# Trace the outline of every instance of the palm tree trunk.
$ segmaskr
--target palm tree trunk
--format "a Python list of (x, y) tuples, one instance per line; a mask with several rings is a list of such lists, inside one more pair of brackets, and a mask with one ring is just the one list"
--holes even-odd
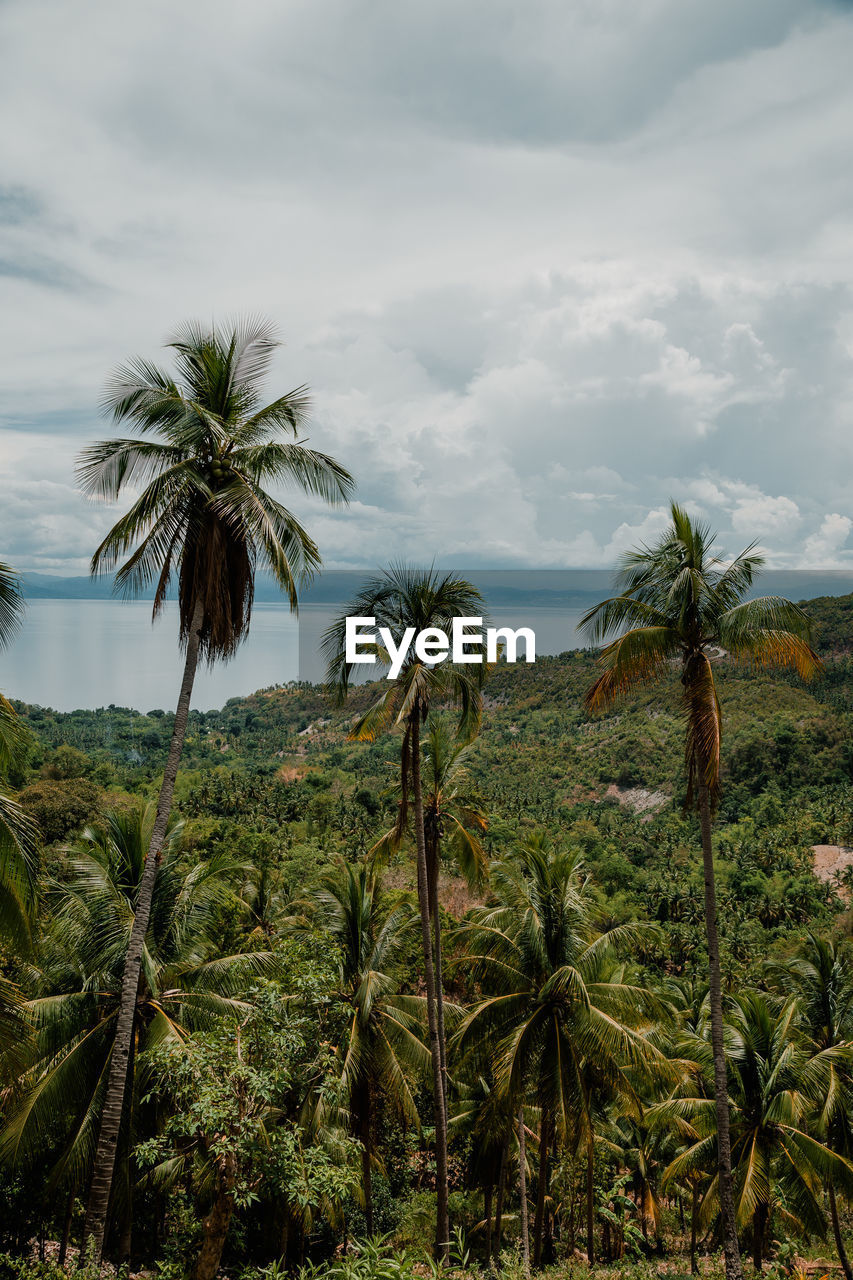
[(105, 1100), (101, 1118), (83, 1234), (84, 1251), (90, 1249), (95, 1263), (101, 1260), (115, 1167), (117, 1145), (127, 1085), (131, 1044), (144, 941), (148, 929), (157, 869), (170, 815), (174, 787), (186, 731), (192, 690), (197, 667), (200, 636), (204, 618), (203, 607), (199, 600), (195, 608), (188, 637), (184, 671), (175, 717), (172, 739), (162, 782), (155, 821), (139, 889), (134, 920), (123, 972), (120, 1003)]
[(64, 1267), (66, 1261), (72, 1226), (75, 1195), (73, 1187), (69, 1192), (66, 1206), (66, 1210), (57, 1261), (60, 1267)]
[[(709, 960), (710, 1002), (715, 1099), (718, 1142), (718, 1174), (723, 1243), (727, 1280), (743, 1280), (736, 1225), (731, 1166), (730, 1116), (723, 1031), (721, 972), (717, 921), (715, 877), (711, 836), (711, 812), (709, 787), (701, 780), (698, 791), (704, 875), (706, 936)], [(702, 763), (697, 760), (697, 774), (702, 778)]]
[(117, 1259), (120, 1264), (125, 1263), (129, 1263), (132, 1247), (132, 1234), (133, 1216), (132, 1201), (128, 1205), (126, 1214), (123, 1222), (120, 1236), (117, 1248)]
[(830, 1183), (828, 1187), (828, 1194), (833, 1232), (839, 1261), (845, 1274), (846, 1280), (853, 1280), (853, 1271), (845, 1249), (841, 1232), (836, 1197), (834, 1186)]
[(418, 889), (427, 1000), (428, 1024), (433, 1069), (436, 1157), (436, 1191), (437, 1195), (435, 1252), (438, 1261), (447, 1262), (449, 1258), (448, 1178), (447, 1163), (447, 1134), (446, 1113), (436, 1006), (436, 989), (430, 929), (429, 887), (424, 828), (423, 798), (420, 769), (420, 709), (417, 702), (410, 716), (411, 738), (411, 762), (417, 855)]
[[(125, 1181), (125, 1209), (116, 1249), (116, 1261), (120, 1264), (129, 1262), (131, 1254), (134, 1204), (134, 1191), (133, 1146), (132, 1142), (135, 1078), (135, 1063), (138, 1052), (139, 1024), (138, 1014), (135, 1010), (127, 1070), (127, 1096), (123, 1114), (123, 1123), (119, 1136), (119, 1146), (127, 1151), (126, 1164), (122, 1171)], [(137, 1010), (140, 990), (143, 984), (141, 973), (137, 993)]]
[(374, 1234), (374, 1215), (372, 1189), (371, 1150), (371, 1123), (369, 1086), (363, 1086), (361, 1129), (362, 1155), (362, 1174), (365, 1218), (367, 1237), (372, 1238)]
[(519, 1111), (518, 1128), (519, 1156), (520, 1228), (521, 1232), (522, 1252), (525, 1274), (529, 1276), (530, 1268), (529, 1233), (527, 1195), (526, 1156), (526, 1141), (523, 1102)]
[(435, 972), (436, 1006), (441, 1075), (444, 1098), (445, 1116), (447, 1112), (447, 1103), (448, 1093), (447, 1084), (446, 1041), (444, 1015), (442, 946), (438, 894), (439, 851), (437, 844), (435, 849), (430, 851), (432, 866), (427, 865), (430, 872), (430, 913), (433, 924), (433, 948)]
[(504, 1142), (501, 1153), (500, 1169), (498, 1180), (495, 1214), (495, 1222), (493, 1260), (497, 1260), (500, 1254), (502, 1231), (502, 1224), (506, 1177), (506, 1167), (508, 1155), (509, 1139), (507, 1138)]
[(542, 1262), (542, 1254), (546, 1196), (547, 1190), (548, 1162), (550, 1139), (550, 1128), (549, 1117), (543, 1112), (540, 1128), (540, 1145), (537, 1196), (534, 1224), (533, 1268), (538, 1270)]
[(587, 1130), (587, 1176), (586, 1199), (587, 1233), (587, 1249), (588, 1265), (592, 1267), (594, 1260), (594, 1136), (591, 1117), (588, 1117)]
[(693, 1181), (692, 1186), (691, 1214), (690, 1256), (691, 1266), (691, 1275), (698, 1275), (697, 1246), (697, 1233), (699, 1210), (699, 1190), (698, 1181)]
[(237, 1167), (236, 1157), (232, 1152), (226, 1156), (224, 1168), (217, 1179), (218, 1185), (215, 1201), (203, 1224), (204, 1233), (201, 1248), (192, 1273), (192, 1280), (214, 1280), (219, 1267), (234, 1209), (234, 1189), (236, 1181)]
[(486, 1259), (490, 1261), (492, 1254), (492, 1236), (493, 1222), (492, 1215), (493, 1193), (493, 1183), (489, 1179), (484, 1188), (484, 1212), (486, 1239)]
[(765, 1236), (768, 1217), (768, 1208), (766, 1204), (760, 1202), (756, 1207), (753, 1217), (753, 1263), (756, 1271), (760, 1273), (762, 1269)]

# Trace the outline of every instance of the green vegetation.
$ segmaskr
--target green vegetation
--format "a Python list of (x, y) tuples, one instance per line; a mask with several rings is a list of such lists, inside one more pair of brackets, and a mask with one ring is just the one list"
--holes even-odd
[[(164, 1276), (392, 1280), (498, 1268), (511, 1280), (539, 1267), (578, 1278), (722, 1275), (726, 1235), (720, 1208), (720, 1050), (726, 1075), (735, 1248), (774, 1277), (825, 1261), (849, 1273), (853, 1173), (853, 987), (849, 858), (816, 864), (814, 847), (853, 847), (853, 713), (849, 667), (851, 599), (807, 604), (825, 674), (809, 684), (759, 659), (806, 658), (804, 612), (775, 601), (709, 624), (703, 645), (720, 644), (703, 669), (700, 691), (716, 690), (726, 734), (685, 736), (683, 670), (628, 639), (601, 655), (589, 650), (491, 670), (483, 687), (450, 666), (428, 669), (413, 659), (393, 684), (350, 686), (338, 664), (342, 702), (307, 684), (266, 689), (209, 714), (107, 709), (66, 714), (13, 702), (0, 705), (0, 1277), (95, 1280), (100, 1247), (91, 1194), (123, 1010), (130, 1026), (102, 1238), (107, 1260)], [(469, 610), (468, 583), (395, 569), (367, 612), (440, 621)], [(620, 704), (591, 719), (585, 703), (611, 672)], [(6, 569), (0, 576), (7, 639), (21, 604)], [(718, 938), (705, 932), (708, 857), (715, 877)], [(128, 998), (128, 941), (141, 931), (139, 962)], [(659, 609), (641, 582), (621, 584), (645, 609)], [(714, 966), (718, 966), (721, 1037), (715, 1035)], [(174, 791), (164, 808), (161, 780), (174, 764)], [(704, 813), (685, 802), (706, 788)]]
[[(366, 744), (348, 736), (382, 689), (358, 686), (337, 710), (316, 687), (286, 686), (232, 701), (219, 713), (190, 713), (171, 853), (161, 863), (164, 916), (148, 933), (152, 964), (139, 995), (133, 1094), (107, 1244), (109, 1256), (180, 1275), (221, 1250), (225, 1268), (322, 1266), (343, 1240), (364, 1239), (371, 1224), (389, 1245), (335, 1266), (401, 1276), (426, 1263), (435, 1230), (435, 1147), (412, 835), (382, 843), (399, 819), (399, 730)], [(492, 671), (485, 689), (481, 733), (459, 751), (450, 711), (436, 710), (425, 732), (424, 799), (443, 816), (437, 901), (445, 940), (449, 1055), (448, 1208), (472, 1266), (499, 1257), (509, 1274), (522, 1269), (517, 1104), (496, 1087), (510, 1022), (473, 1038), (485, 999), (515, 994), (522, 1019), (529, 988), (508, 989), (485, 949), (475, 967), (470, 949), (484, 918), (505, 911), (507, 949), (529, 946), (502, 901), (537, 890), (530, 859), (538, 848), (542, 874), (565, 874), (583, 908), (570, 936), (602, 941), (591, 1009), (619, 1010), (611, 1053), (582, 1051), (579, 1075), (548, 1076), (544, 1045), (518, 1051), (531, 1242), (549, 1266), (588, 1246), (590, 1191), (595, 1272), (689, 1271), (691, 1247), (704, 1270), (719, 1243), (713, 1196), (713, 1082), (698, 821), (682, 808), (687, 786), (676, 678), (640, 689), (604, 718), (589, 720), (582, 702), (596, 675), (595, 654), (578, 652)], [(847, 1177), (828, 1177), (832, 1157), (851, 1158), (846, 1048), (853, 1034), (847, 896), (814, 875), (812, 845), (853, 845), (851, 714), (838, 698), (837, 657), (821, 645), (822, 618), (850, 616), (851, 600), (809, 604), (828, 675), (806, 688), (793, 678), (717, 660), (713, 669), (727, 727), (714, 843), (739, 1230), (743, 1249), (755, 1252), (755, 1210), (739, 1179), (752, 1133), (766, 1165), (767, 1221), (759, 1219), (765, 1268), (848, 1248)], [(102, 1042), (115, 1008), (116, 968), (130, 909), (115, 854), (156, 796), (173, 722), (170, 713), (139, 715), (116, 708), (65, 715), (16, 703), (18, 750), (4, 792), (45, 828), (36, 851), (31, 951), (4, 935), (3, 976), (28, 1037), (13, 1037), (19, 1058), (5, 1057), (2, 1249), (22, 1257), (30, 1240), (56, 1240), (70, 1261), (81, 1238)], [(458, 819), (492, 865), (480, 889), (454, 838)], [(555, 985), (553, 997), (572, 1043), (584, 1044), (582, 1014)], [(397, 1021), (385, 1067), (365, 1067), (386, 1017)], [(810, 1144), (789, 1175), (782, 1143), (787, 1126)], [(169, 922), (182, 893), (197, 895), (176, 933)], [(447, 782), (448, 746), (462, 756), (459, 776)], [(543, 1164), (541, 1122), (557, 1108)], [(762, 1090), (772, 1053), (785, 1070)], [(65, 1065), (73, 1049), (86, 1069)]]
[[(443, 987), (441, 927), (437, 898), (439, 838), (434, 819), (438, 796), (431, 795), (431, 837), (428, 848), (421, 757), (421, 733), (432, 706), (443, 701), (459, 706), (458, 734), (462, 745), (472, 738), (480, 725), (483, 666), (468, 667), (449, 662), (427, 664), (409, 651), (396, 678), (387, 680), (378, 700), (357, 719), (350, 736), (360, 741), (371, 741), (391, 726), (402, 728), (399, 806), (393, 839), (396, 844), (406, 830), (411, 795), (428, 1028), (433, 1081), (436, 1167), (436, 1257), (448, 1260), (450, 1245), (447, 1136), (448, 1080)], [(454, 619), (468, 617), (484, 606), (483, 597), (469, 582), (454, 576), (396, 566), (369, 583), (325, 634), (322, 644), (328, 658), (328, 680), (341, 702), (346, 700), (353, 669), (346, 659), (344, 638), (346, 616), (371, 616), (395, 636), (437, 629), (449, 635)], [(434, 787), (438, 782), (434, 741), (432, 751)]]
[[(693, 520), (674, 502), (671, 507), (672, 524), (655, 546), (625, 554), (616, 581), (620, 593), (596, 607), (583, 619), (593, 639), (615, 637), (602, 653), (599, 664), (604, 669), (586, 696), (591, 710), (609, 709), (619, 696), (676, 668), (680, 670), (685, 726), (685, 757), (688, 805), (696, 799), (701, 829), (705, 895), (704, 908), (709, 970), (709, 1001), (713, 1055), (718, 1165), (716, 1194), (719, 1201), (728, 1280), (742, 1280), (733, 1194), (730, 1112), (724, 1033), (716, 882), (711, 832), (712, 818), (721, 790), (722, 715), (714, 677), (712, 654), (719, 645), (732, 662), (749, 660), (769, 667), (794, 670), (806, 680), (818, 672), (821, 663), (811, 648), (809, 619), (798, 606), (777, 597), (744, 598), (763, 562), (749, 547), (725, 567), (713, 554), (714, 537), (707, 526)], [(760, 1235), (756, 1257), (760, 1270), (762, 1250)]]
[(231, 657), (250, 629), (256, 567), (265, 564), (295, 609), (298, 584), (321, 563), (317, 546), (304, 528), (263, 486), (286, 480), (331, 503), (345, 501), (353, 486), (351, 476), (331, 458), (309, 449), (296, 436), (309, 404), (303, 387), (263, 406), (259, 385), (278, 343), (269, 324), (254, 320), (219, 329), (190, 324), (168, 344), (175, 357), (177, 379), (139, 358), (115, 371), (103, 405), (115, 423), (129, 423), (136, 437), (89, 444), (78, 461), (79, 483), (91, 498), (116, 501), (136, 483), (146, 486), (93, 554), (92, 575), (117, 567), (114, 586), (126, 596), (137, 595), (156, 580), (153, 615), (161, 609), (173, 577), (177, 578), (183, 674), (167, 759), (136, 893), (122, 972), (120, 1000), (99, 1115), (83, 1242), (97, 1261), (101, 1259), (127, 1096), (131, 1088), (137, 993), (142, 980), (155, 884), (165, 840), (199, 658), (211, 662)]

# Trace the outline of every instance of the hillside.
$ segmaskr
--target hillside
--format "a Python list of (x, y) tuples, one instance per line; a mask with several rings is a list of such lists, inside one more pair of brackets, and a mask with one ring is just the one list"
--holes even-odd
[[(490, 820), (486, 843), (493, 857), (508, 848), (520, 832), (537, 825), (581, 846), (609, 913), (640, 914), (661, 922), (668, 940), (648, 962), (678, 969), (703, 945), (694, 819), (683, 812), (682, 726), (678, 682), (650, 689), (602, 719), (590, 719), (582, 704), (595, 673), (595, 654), (583, 650), (495, 670), (487, 684), (483, 728), (469, 759), (472, 783)], [(814, 920), (827, 921), (843, 907), (835, 889), (812, 874), (812, 847), (853, 844), (853, 736), (851, 732), (851, 597), (809, 601), (818, 647), (827, 660), (827, 674), (810, 688), (787, 676), (736, 667), (723, 657), (717, 665), (725, 731), (724, 788), (716, 837), (721, 861), (721, 913), (727, 962), (732, 970), (744, 970), (776, 940)], [(235, 843), (256, 861), (259, 851), (285, 894), (299, 890), (338, 854), (351, 858), (371, 846), (393, 820), (399, 742), (393, 732), (371, 745), (347, 741), (353, 715), (376, 697), (376, 686), (360, 686), (344, 708), (335, 708), (316, 686), (291, 685), (257, 692), (208, 714), (193, 712), (177, 797), (197, 840), (210, 848)], [(33, 738), (23, 801), (57, 840), (119, 792), (152, 792), (170, 733), (170, 715), (142, 716), (118, 709), (61, 714), (34, 707), (20, 707)], [(447, 867), (444, 895), (456, 913), (469, 902)], [(399, 886), (411, 883), (411, 862), (403, 851), (394, 872)]]

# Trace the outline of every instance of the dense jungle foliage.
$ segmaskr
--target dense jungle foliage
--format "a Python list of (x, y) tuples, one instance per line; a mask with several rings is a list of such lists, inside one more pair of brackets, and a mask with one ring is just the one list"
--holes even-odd
[[(399, 811), (399, 742), (394, 732), (364, 744), (347, 733), (376, 691), (364, 685), (339, 709), (316, 687), (290, 684), (231, 701), (219, 712), (191, 714), (173, 821), (158, 877), (136, 1015), (132, 1091), (123, 1123), (107, 1253), (114, 1260), (172, 1276), (195, 1270), (217, 1232), (227, 1274), (278, 1267), (397, 1274), (430, 1265), (434, 1163), (411, 841), (385, 853), (379, 843)], [(495, 669), (488, 680), (481, 733), (468, 748), (454, 742), (451, 716), (435, 708), (425, 738), (425, 796), (436, 797), (445, 836), (439, 894), (444, 927), (453, 1265), (523, 1268), (523, 1233), (537, 1265), (584, 1266), (592, 1244), (596, 1266), (685, 1270), (714, 1267), (715, 1225), (701, 865), (696, 819), (684, 810), (683, 728), (677, 687), (655, 686), (595, 720), (581, 701), (595, 674), (595, 654), (586, 650)], [(843, 1241), (853, 1175), (847, 1050), (853, 1031), (848, 868), (816, 875), (814, 846), (853, 846), (852, 599), (809, 602), (827, 674), (814, 685), (717, 660), (725, 727), (724, 790), (715, 829), (739, 1228), (756, 1264), (790, 1270), (796, 1256), (833, 1256), (833, 1217)], [(38, 829), (38, 908), (33, 929), (8, 934), (2, 955), (4, 1034), (0, 1192), (0, 1272), (13, 1276), (29, 1256), (66, 1263), (77, 1246), (127, 931), (173, 717), (112, 707), (66, 714), (15, 702), (24, 732), (4, 787)], [(574, 1115), (550, 1116), (541, 1109), (537, 1084), (566, 1044), (576, 1056), (583, 1102)], [(488, 868), (462, 876), (460, 831), (482, 845)], [(533, 1037), (504, 1082), (495, 1037), (505, 1045)], [(568, 964), (579, 986), (570, 1004), (553, 976)], [(386, 1243), (354, 1250), (369, 1233)]]

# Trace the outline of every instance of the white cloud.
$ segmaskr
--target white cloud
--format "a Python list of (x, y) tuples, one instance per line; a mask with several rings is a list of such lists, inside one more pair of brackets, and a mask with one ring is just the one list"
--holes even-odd
[(802, 562), (804, 567), (817, 568), (843, 568), (849, 566), (850, 561), (840, 554), (846, 544), (853, 522), (850, 517), (835, 512), (825, 516), (818, 531), (808, 536), (803, 549)]
[(758, 536), (769, 537), (776, 535), (789, 535), (795, 531), (800, 523), (801, 517), (797, 503), (782, 495), (774, 497), (764, 494), (756, 493), (739, 498), (731, 517), (733, 529), (745, 536), (754, 537)]
[(848, 163), (853, 17), (839, 5), (801, 1), (602, 0), (597, 6), (518, 0), (293, 3), (156, 0), (140, 8), (11, 0), (0, 11), (0, 109), (17, 123), (0, 137), (0, 267), (7, 293), (0, 317), (0, 413), (4, 424), (0, 550), (23, 565), (80, 569), (111, 516), (75, 496), (70, 465), (80, 442), (107, 429), (97, 421), (98, 390), (108, 370), (132, 351), (151, 355), (175, 321), (252, 309), (274, 314), (288, 337), (269, 394), (307, 380), (316, 390), (315, 443), (340, 456), (359, 478), (359, 504), (339, 515), (296, 497), (330, 563), (367, 563), (393, 555), (499, 564), (606, 565), (633, 539), (653, 537), (670, 496), (691, 502), (714, 523), (726, 548), (760, 537), (772, 563), (853, 562), (841, 534), (853, 470), (853, 174)]

